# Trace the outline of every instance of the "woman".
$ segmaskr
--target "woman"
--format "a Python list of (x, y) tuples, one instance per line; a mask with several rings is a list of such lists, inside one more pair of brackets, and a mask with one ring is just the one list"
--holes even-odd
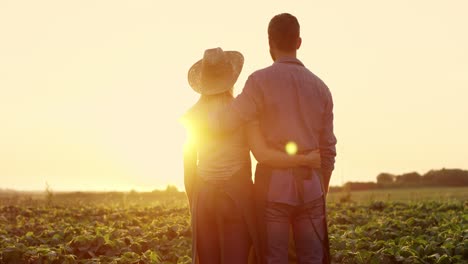
[[(241, 53), (234, 51), (224, 51), (220, 48), (205, 50), (203, 59), (194, 64), (189, 71), (188, 78), (191, 87), (197, 92), (201, 94), (199, 101), (184, 115), (183, 120), (189, 135), (184, 151), (184, 182), (189, 201), (192, 218), (193, 240), (192, 255), (193, 263), (209, 264), (214, 263), (227, 263), (240, 264), (248, 262), (249, 254), (252, 246), (255, 252), (259, 252), (259, 239), (256, 231), (253, 194), (253, 186), (251, 174), (250, 148), (258, 161), (278, 167), (310, 166), (315, 167), (320, 167), (320, 156), (318, 152), (314, 152), (307, 155), (288, 155), (281, 151), (268, 149), (257, 124), (250, 124), (227, 133), (217, 133), (209, 131), (198, 124), (196, 120), (203, 120), (233, 100), (233, 86), (241, 71), (243, 64), (243, 57)], [(259, 258), (256, 263), (261, 263)]]

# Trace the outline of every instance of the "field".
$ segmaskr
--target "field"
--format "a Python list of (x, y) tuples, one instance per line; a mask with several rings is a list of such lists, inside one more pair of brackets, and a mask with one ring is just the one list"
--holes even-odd
[[(0, 194), (0, 263), (190, 263), (191, 230), (189, 224), (189, 215), (184, 194), (172, 191), (148, 193), (94, 193)], [(418, 189), (330, 194), (328, 202), (329, 228), (333, 263), (468, 263), (468, 188), (441, 189)]]
[[(405, 202), (419, 202), (434, 201), (445, 202), (453, 200), (468, 201), (468, 187), (455, 188), (445, 187), (443, 188), (410, 188), (378, 190), (364, 191), (358, 191), (351, 193), (351, 200), (360, 203), (369, 203), (374, 201)], [(339, 193), (330, 193), (327, 198), (329, 203), (337, 203), (347, 194)]]

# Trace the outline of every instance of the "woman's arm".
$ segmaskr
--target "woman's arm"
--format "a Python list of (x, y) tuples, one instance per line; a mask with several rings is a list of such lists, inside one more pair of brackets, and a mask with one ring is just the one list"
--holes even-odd
[(197, 150), (193, 133), (189, 127), (185, 127), (187, 128), (187, 138), (184, 144), (183, 156), (184, 170), (184, 184), (189, 203), (191, 209), (193, 190), (194, 186), (196, 177), (197, 165)]
[(321, 161), (320, 158), (320, 152), (317, 150), (313, 151), (306, 155), (289, 155), (284, 152), (270, 148), (269, 149), (262, 135), (259, 127), (258, 122), (251, 122), (245, 126), (246, 128), (249, 145), (251, 149), (254, 156), (259, 163), (264, 163), (271, 166), (280, 168), (284, 168), (302, 166), (307, 166), (313, 168), (320, 168)]

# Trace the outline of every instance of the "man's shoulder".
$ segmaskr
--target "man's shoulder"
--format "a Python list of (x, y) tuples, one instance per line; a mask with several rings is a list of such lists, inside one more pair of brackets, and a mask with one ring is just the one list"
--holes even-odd
[(305, 79), (309, 80), (308, 81), (308, 83), (313, 83), (315, 88), (319, 90), (323, 95), (323, 93), (327, 94), (331, 92), (330, 91), (326, 83), (316, 74), (311, 70), (305, 66), (304, 67), (304, 71), (302, 71), (302, 74), (305, 74)]
[(324, 81), (313, 72), (310, 70), (306, 68), (308, 72), (309, 72), (311, 77), (315, 80), (317, 85), (328, 89), (328, 88)]
[(264, 77), (270, 74), (274, 71), (274, 65), (270, 65), (270, 66), (265, 67), (257, 70), (250, 74), (249, 77), (250, 78), (255, 79)]
[(302, 70), (298, 71), (294, 69), (292, 74), (286, 74), (285, 76), (285, 71), (289, 71), (293, 69), (289, 68), (284, 68), (284, 65), (280, 63), (275, 63), (273, 64), (255, 71), (249, 75), (249, 82), (252, 84), (262, 84), (276, 82), (280, 78), (282, 79), (286, 76), (290, 76), (301, 75), (296, 77), (303, 80), (309, 80), (306, 82), (313, 85), (314, 89), (318, 90), (320, 94), (328, 96), (331, 92), (326, 84), (320, 77), (305, 66), (301, 66)]
[[(279, 71), (283, 72), (285, 70), (280, 67), (283, 65), (279, 64), (273, 64), (271, 65), (255, 71), (251, 74), (250, 73), (249, 78), (254, 80), (269, 79), (280, 76)], [(300, 74), (301, 74), (303, 79), (304, 76), (310, 80), (314, 80), (313, 81), (316, 85), (317, 86), (328, 90), (328, 86), (326, 84), (318, 75), (313, 72), (308, 68), (304, 66), (303, 67), (304, 71), (295, 71), (295, 73)]]

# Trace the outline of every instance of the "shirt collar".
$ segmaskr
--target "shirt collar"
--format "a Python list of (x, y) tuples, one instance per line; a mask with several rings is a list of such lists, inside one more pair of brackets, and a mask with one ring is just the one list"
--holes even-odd
[(304, 67), (304, 65), (301, 61), (296, 58), (292, 57), (280, 57), (282, 58), (278, 58), (274, 63), (287, 63), (296, 64)]

